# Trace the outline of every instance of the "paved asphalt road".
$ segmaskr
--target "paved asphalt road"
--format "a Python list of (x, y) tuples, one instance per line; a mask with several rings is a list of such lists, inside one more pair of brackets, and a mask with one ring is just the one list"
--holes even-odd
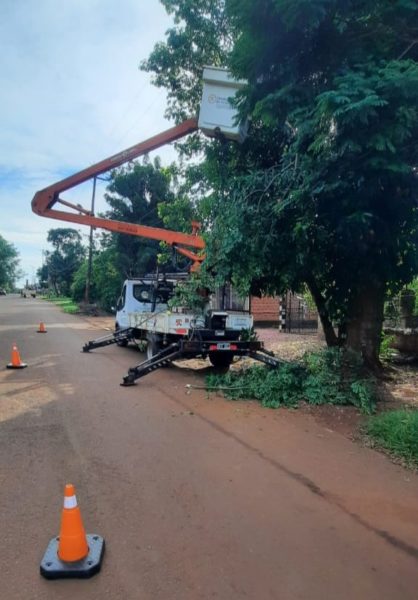
[[(56, 307), (40, 300), (9, 296), (0, 298), (0, 458), (0, 598), (5, 600), (62, 599), (158, 600), (249, 599), (417, 600), (418, 594), (418, 477), (391, 463), (386, 457), (352, 442), (297, 411), (268, 411), (253, 403), (232, 403), (198, 390), (186, 391), (186, 383), (202, 384), (204, 373), (178, 368), (159, 370), (130, 388), (118, 387), (123, 373), (141, 358), (135, 349), (110, 347), (85, 354), (79, 352), (84, 341), (103, 335), (92, 321), (60, 313)], [(104, 535), (108, 546), (101, 574), (88, 581), (47, 581), (39, 576), (39, 564), (49, 539), (58, 533), (64, 483), (74, 482), (87, 531)], [(14, 340), (29, 368), (19, 371), (5, 370)], [(41, 319), (49, 331), (44, 335), (35, 332)]]

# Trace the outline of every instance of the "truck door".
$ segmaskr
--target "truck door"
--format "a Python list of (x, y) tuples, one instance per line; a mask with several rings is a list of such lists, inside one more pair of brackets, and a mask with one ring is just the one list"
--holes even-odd
[(122, 329), (129, 327), (128, 314), (126, 308), (126, 282), (123, 286), (121, 295), (118, 300), (116, 310), (117, 308), (116, 315), (116, 328)]

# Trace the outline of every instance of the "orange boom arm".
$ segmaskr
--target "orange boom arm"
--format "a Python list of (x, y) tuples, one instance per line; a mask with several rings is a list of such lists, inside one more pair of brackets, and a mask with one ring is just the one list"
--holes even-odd
[[(192, 234), (189, 234), (136, 224), (97, 217), (88, 210), (79, 205), (74, 204), (60, 198), (60, 193), (75, 187), (80, 184), (111, 169), (116, 168), (127, 162), (197, 130), (197, 119), (189, 119), (176, 126), (131, 147), (115, 155), (105, 159), (48, 187), (37, 192), (32, 201), (32, 211), (41, 216), (93, 227), (99, 228), (118, 233), (123, 233), (163, 241), (172, 246), (180, 253), (190, 258), (193, 262), (192, 270), (196, 270), (205, 257), (201, 252), (205, 247), (205, 241), (197, 234), (200, 224), (192, 223), (193, 229)], [(61, 211), (53, 208), (55, 204), (60, 204), (69, 208), (74, 212)]]

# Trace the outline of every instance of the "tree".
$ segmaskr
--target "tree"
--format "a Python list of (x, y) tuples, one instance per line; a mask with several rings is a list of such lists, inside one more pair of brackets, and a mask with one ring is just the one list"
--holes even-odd
[(85, 250), (82, 245), (80, 232), (71, 228), (56, 228), (48, 231), (47, 241), (52, 244), (54, 251), (46, 253), (46, 265), (49, 279), (57, 295), (69, 293), (75, 272), (77, 271), (83, 261), (85, 254)]
[[(110, 207), (104, 216), (110, 219), (141, 224), (148, 226), (190, 231), (192, 210), (189, 200), (180, 194), (177, 198), (173, 190), (182, 190), (177, 181), (177, 170), (173, 166), (162, 168), (158, 158), (151, 164), (146, 156), (142, 163), (132, 162), (128, 166), (112, 171), (105, 198)], [(91, 299), (108, 311), (116, 304), (124, 279), (128, 277), (139, 277), (155, 270), (158, 265), (165, 266), (169, 264), (171, 269), (172, 254), (171, 249), (164, 247), (163, 243), (134, 235), (102, 233), (100, 246), (93, 254), (91, 293)], [(71, 293), (74, 300), (79, 301), (84, 297), (87, 264), (85, 260), (74, 275), (71, 287)], [(187, 259), (180, 259), (177, 265), (180, 269), (185, 266)]]
[(166, 32), (166, 41), (157, 43), (149, 58), (141, 63), (141, 70), (153, 73), (153, 81), (156, 86), (165, 88), (168, 92), (168, 106), (166, 115), (179, 122), (198, 111), (202, 88), (201, 75), (204, 66), (208, 64), (223, 66), (227, 52), (232, 48), (234, 40), (233, 29), (226, 13), (225, 0), (193, 0), (160, 0), (168, 13), (174, 16), (175, 25)]
[(0, 287), (9, 291), (13, 289), (17, 278), (22, 274), (18, 271), (19, 261), (18, 252), (14, 245), (7, 241), (0, 235)]
[[(222, 182), (213, 165), (217, 142), (206, 154), (206, 172), (214, 174), (215, 184), (209, 209), (211, 225), (208, 237), (208, 265), (215, 269), (221, 279), (230, 278), (243, 288), (262, 293), (301, 288), (306, 282), (318, 307), (328, 344), (346, 346), (361, 352), (367, 365), (377, 366), (385, 294), (410, 281), (418, 270), (417, 257), (418, 229), (417, 197), (418, 119), (418, 79), (417, 54), (418, 8), (415, 2), (383, 0), (227, 0), (225, 13), (234, 44), (231, 52), (225, 54), (226, 63), (237, 77), (249, 80), (240, 98), (240, 110), (251, 117), (249, 142), (232, 148), (225, 162)], [(187, 2), (170, 2), (178, 17), (192, 23), (184, 7)], [(181, 52), (173, 49), (172, 63), (183, 60)]]
[[(171, 189), (172, 175), (170, 168), (162, 168), (157, 158), (152, 165), (146, 159), (143, 163), (135, 162), (112, 172), (110, 181), (105, 198), (111, 209), (104, 214), (107, 218), (154, 227), (164, 227), (163, 221), (159, 214), (159, 205), (164, 204), (169, 204), (174, 201), (174, 194)], [(104, 234), (103, 241), (105, 247), (114, 249), (115, 266), (120, 273), (122, 278), (141, 276), (156, 269), (160, 249), (160, 242), (140, 237), (120, 234)]]
[[(92, 279), (90, 293), (91, 300), (98, 303), (103, 310), (110, 310), (115, 305), (121, 289), (124, 278), (123, 274), (118, 270), (117, 265), (118, 261), (116, 251), (113, 247), (95, 252), (93, 257), (92, 272)], [(88, 264), (85, 260), (74, 275), (73, 282), (71, 286), (71, 296), (76, 301), (83, 301), (85, 294), (85, 286)]]

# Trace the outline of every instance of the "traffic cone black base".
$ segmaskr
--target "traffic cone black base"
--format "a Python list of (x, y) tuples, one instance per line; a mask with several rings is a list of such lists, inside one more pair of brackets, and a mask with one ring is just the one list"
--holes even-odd
[(10, 362), (7, 366), (7, 369), (22, 369), (27, 367), (28, 365), (25, 363), (20, 363), (19, 365), (15, 365), (11, 363)]
[(94, 534), (86, 534), (89, 551), (88, 554), (84, 559), (73, 562), (65, 562), (60, 560), (58, 556), (59, 537), (53, 538), (49, 543), (46, 551), (40, 565), (40, 574), (47, 579), (74, 578), (89, 578), (100, 571), (104, 553), (105, 545), (105, 541), (101, 536)]

